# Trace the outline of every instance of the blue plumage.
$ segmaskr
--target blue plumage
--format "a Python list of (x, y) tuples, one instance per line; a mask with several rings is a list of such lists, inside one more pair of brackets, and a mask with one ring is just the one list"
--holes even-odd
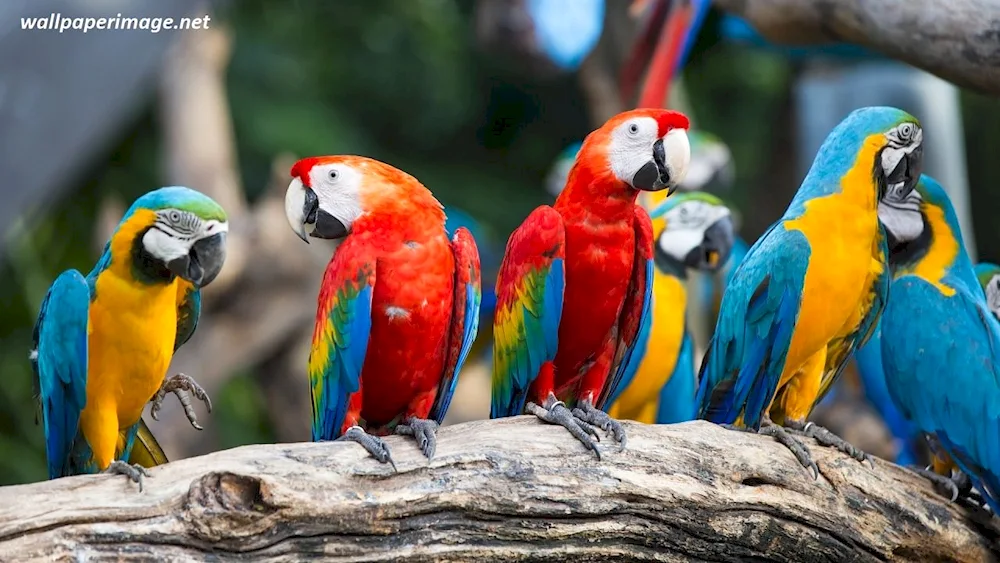
[(670, 378), (660, 391), (656, 420), (656, 424), (671, 424), (693, 420), (696, 416), (695, 397), (696, 390), (695, 385), (696, 379), (694, 371), (694, 345), (689, 333), (686, 329), (682, 345), (673, 373)]
[[(901, 412), (921, 430), (933, 435), (984, 495), (994, 512), (1000, 512), (1000, 358), (1000, 324), (990, 311), (963, 242), (956, 214), (942, 187), (931, 178), (924, 176), (913, 197), (907, 199), (908, 209), (900, 204), (893, 213), (897, 220), (886, 224), (896, 226), (891, 296), (882, 318), (881, 352), (887, 388), (890, 396)], [(906, 221), (919, 226), (917, 230), (898, 228)]]

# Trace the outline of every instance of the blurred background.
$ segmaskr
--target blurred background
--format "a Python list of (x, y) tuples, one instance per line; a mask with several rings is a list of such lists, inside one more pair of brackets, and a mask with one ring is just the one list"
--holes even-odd
[[(157, 422), (147, 419), (171, 460), (248, 443), (308, 440), (309, 406), (304, 372), (318, 286), (332, 246), (300, 243), (288, 227), (281, 204), (290, 166), (300, 156), (353, 152), (385, 161), (416, 175), (447, 206), (452, 223), (472, 225), (483, 253), (484, 287), (493, 283), (507, 235), (535, 206), (553, 201), (545, 182), (563, 150), (615, 113), (635, 105), (621, 93), (621, 76), (657, 2), (579, 0), (554, 15), (536, 0), (382, 0), (213, 2), (136, 0), (9, 0), (0, 9), (0, 232), (0, 485), (45, 479), (42, 427), (37, 424), (28, 354), (33, 322), (49, 284), (65, 268), (89, 271), (125, 208), (140, 194), (163, 185), (184, 184), (213, 196), (231, 215), (229, 255), (222, 275), (205, 292), (203, 318), (194, 338), (177, 353), (172, 370), (189, 374), (206, 387), (216, 407), (210, 415), (196, 405), (204, 430), (192, 430), (174, 398), (168, 398)], [(742, 238), (752, 242), (784, 209), (825, 134), (854, 107), (873, 104), (857, 92), (876, 92), (924, 120), (936, 162), (927, 166), (953, 191), (970, 241), (982, 259), (1000, 259), (1000, 235), (990, 216), (1000, 201), (994, 182), (1000, 175), (1000, 107), (995, 99), (962, 90), (920, 71), (855, 49), (795, 50), (766, 45), (744, 22), (708, 9), (669, 94), (669, 104), (690, 113), (697, 129), (715, 134), (729, 147), (733, 176), (724, 197), (740, 213)], [(64, 16), (212, 16), (207, 31), (22, 31), (18, 18), (59, 12)], [(894, 452), (871, 409), (849, 392), (822, 413), (823, 422), (860, 446), (891, 458)], [(485, 316), (479, 346), (464, 372), (449, 422), (488, 417), (490, 319)]]

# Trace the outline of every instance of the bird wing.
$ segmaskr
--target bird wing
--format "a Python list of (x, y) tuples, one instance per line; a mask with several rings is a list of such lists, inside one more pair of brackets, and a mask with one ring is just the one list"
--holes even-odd
[(651, 305), (654, 269), (652, 224), (647, 212), (640, 206), (634, 206), (633, 224), (635, 233), (635, 252), (633, 262), (633, 269), (628, 289), (619, 319), (618, 329), (619, 339), (616, 361), (595, 405), (599, 410), (610, 406), (628, 386), (636, 374), (647, 347), (652, 321), (652, 309)]
[(444, 419), (457, 386), (459, 375), (478, 332), (479, 322), (479, 311), (482, 298), (480, 261), (476, 243), (470, 231), (460, 226), (455, 232), (452, 242), (455, 266), (455, 280), (452, 319), (450, 327), (448, 355), (443, 376), (429, 417), (440, 424)]
[(371, 329), (372, 298), (376, 277), (376, 262), (367, 257), (366, 248), (346, 240), (337, 250), (326, 270), (320, 290), (311, 351), (308, 363), (308, 372), (312, 402), (312, 441), (333, 440), (340, 434), (351, 396), (360, 389), (362, 370), (368, 347)]
[(723, 297), (715, 332), (701, 366), (697, 398), (698, 416), (716, 423), (736, 423), (742, 416), (745, 426), (758, 428), (778, 386), (800, 309), (805, 276), (811, 252), (807, 239), (800, 231), (787, 231), (781, 222), (772, 226), (751, 248), (735, 273)]
[(42, 411), (49, 478), (55, 478), (71, 474), (71, 458), (78, 431), (80, 414), (86, 404), (86, 394), (88, 359), (88, 336), (90, 289), (86, 280), (77, 270), (66, 270), (54, 281), (43, 302), (33, 332), (32, 364), (35, 372), (35, 380)]
[(905, 275), (894, 281), (882, 321), (882, 358), (889, 394), (904, 415), (923, 431), (934, 434), (952, 457), (988, 496), (995, 512), (1000, 508), (1000, 414), (1000, 326), (980, 298), (959, 284), (954, 295), (947, 297), (934, 285), (914, 275)]
[(138, 422), (126, 431), (120, 434), (120, 444), (118, 449), (121, 453), (117, 458), (126, 460), (130, 464), (137, 464), (149, 468), (167, 463), (168, 459), (157, 441), (142, 418)]
[(174, 347), (175, 351), (190, 339), (197, 327), (199, 321), (201, 309), (201, 299), (200, 290), (186, 280), (178, 279), (177, 290), (177, 328)]
[(565, 277), (565, 230), (561, 216), (550, 206), (540, 206), (510, 235), (497, 280), (497, 304), (494, 322), (494, 360), (492, 386), (491, 419), (522, 414), (529, 388), (544, 363), (553, 361), (557, 351), (559, 326), (562, 314)]

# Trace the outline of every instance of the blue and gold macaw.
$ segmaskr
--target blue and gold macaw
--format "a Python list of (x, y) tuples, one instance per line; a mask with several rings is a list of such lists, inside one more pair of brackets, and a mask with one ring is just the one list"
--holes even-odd
[(888, 192), (906, 194), (916, 185), (922, 160), (922, 132), (918, 120), (901, 110), (887, 107), (869, 107), (853, 111), (832, 131), (818, 153), (812, 167), (784, 215), (751, 247), (724, 295), (714, 335), (702, 363), (698, 393), (698, 417), (735, 428), (771, 435), (792, 451), (802, 465), (818, 476), (818, 469), (805, 448), (779, 425), (804, 430), (804, 434), (862, 460), (868, 457), (828, 431), (804, 422), (814, 407), (838, 376), (855, 348), (867, 340), (876, 324), (888, 293), (886, 241), (878, 217), (878, 200)]
[(102, 471), (123, 474), (142, 486), (143, 467), (167, 462), (141, 417), (144, 406), (153, 400), (155, 408), (167, 392), (191, 392), (202, 398), (205, 392), (184, 374), (165, 379), (174, 352), (194, 334), (200, 315), (200, 290), (217, 276), (223, 265), (228, 224), (224, 210), (209, 197), (185, 187), (168, 187), (152, 191), (137, 199), (122, 219), (93, 270), (85, 277), (77, 270), (66, 270), (54, 281), (43, 302), (35, 327), (32, 358), (44, 427), (49, 478)]
[(732, 217), (729, 210), (719, 198), (710, 194), (695, 191), (680, 193), (665, 200), (650, 213), (656, 238), (650, 322), (638, 336), (637, 350), (642, 351), (637, 370), (621, 380), (617, 388), (611, 392), (609, 416), (642, 422), (666, 424), (692, 420), (695, 415), (695, 393), (696, 383), (693, 341), (686, 322), (687, 304), (687, 270), (714, 271), (727, 262), (734, 238)]
[(995, 513), (1000, 513), (1000, 376), (1000, 323), (991, 311), (988, 301), (965, 248), (957, 216), (942, 186), (928, 176), (923, 176), (914, 193), (889, 195), (881, 212), (889, 241), (892, 271), (891, 296), (883, 314), (881, 351), (887, 388), (898, 409), (909, 419), (968, 476)]

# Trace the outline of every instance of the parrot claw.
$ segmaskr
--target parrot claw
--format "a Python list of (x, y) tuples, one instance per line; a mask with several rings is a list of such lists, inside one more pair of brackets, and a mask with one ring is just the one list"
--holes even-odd
[(193, 408), (191, 395), (205, 404), (208, 412), (212, 412), (212, 402), (206, 391), (192, 378), (181, 372), (164, 381), (160, 388), (154, 395), (151, 401), (150, 415), (154, 420), (158, 420), (158, 414), (167, 393), (173, 393), (178, 399), (182, 406), (186, 417), (195, 429), (202, 430), (203, 428), (198, 422), (197, 416)]
[(124, 461), (118, 460), (114, 460), (103, 473), (117, 475), (123, 475), (127, 477), (133, 482), (138, 484), (139, 492), (143, 492), (144, 482), (144, 477), (151, 477), (146, 468), (138, 464), (131, 465)]
[(624, 450), (627, 443), (627, 436), (623, 427), (620, 422), (611, 417), (606, 413), (596, 408), (587, 401), (582, 401), (579, 406), (573, 409), (573, 415), (578, 419), (589, 424), (602, 428), (606, 433), (611, 434), (615, 441), (619, 443), (619, 449)]
[[(801, 429), (804, 435), (815, 440), (821, 445), (834, 448), (851, 457), (860, 462), (866, 462), (872, 470), (875, 468), (874, 462), (870, 455), (854, 446), (842, 438), (825, 428), (809, 421)], [(792, 421), (788, 421), (788, 425), (793, 428), (800, 423), (796, 423)]]
[(911, 466), (910, 469), (930, 481), (939, 492), (950, 498), (951, 503), (961, 499), (966, 500), (980, 508), (987, 507), (986, 499), (974, 489), (971, 479), (964, 473), (958, 473), (953, 476), (947, 476), (936, 473), (931, 467), (924, 468)]
[(577, 419), (563, 403), (550, 396), (546, 401), (546, 406), (540, 406), (531, 402), (527, 403), (525, 410), (547, 423), (560, 425), (568, 430), (573, 436), (596, 454), (598, 461), (602, 458), (596, 442), (599, 441), (599, 437), (593, 428)]
[(392, 467), (395, 473), (399, 471), (392, 456), (389, 447), (381, 438), (367, 433), (360, 426), (352, 426), (341, 436), (334, 441), (352, 441), (360, 445), (373, 457), (381, 463), (389, 463)]
[(422, 452), (429, 460), (433, 457), (436, 450), (436, 433), (439, 427), (438, 423), (433, 420), (414, 418), (410, 418), (407, 423), (398, 425), (395, 430), (397, 434), (404, 435), (413, 436)]
[(814, 480), (818, 479), (820, 473), (817, 465), (812, 459), (807, 448), (786, 429), (765, 419), (759, 430), (737, 426), (732, 424), (722, 424), (721, 426), (729, 430), (757, 434), (771, 437), (791, 451), (801, 466), (810, 472)]

